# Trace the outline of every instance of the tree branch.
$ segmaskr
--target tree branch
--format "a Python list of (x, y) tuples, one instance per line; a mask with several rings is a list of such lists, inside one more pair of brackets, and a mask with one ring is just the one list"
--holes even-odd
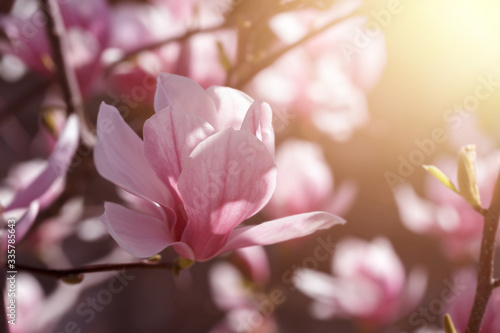
[(484, 316), (488, 302), (494, 288), (500, 284), (498, 280), (494, 280), (493, 276), (493, 272), (496, 236), (500, 214), (500, 174), (499, 174), (490, 206), (484, 218), (484, 226), (479, 261), (478, 280), (474, 302), (467, 326), (466, 333), (478, 333), (480, 329), (482, 320)]
[(198, 28), (191, 29), (182, 34), (164, 39), (141, 47), (127, 53), (117, 60), (108, 65), (106, 69), (106, 75), (109, 75), (112, 69), (122, 62), (126, 61), (132, 58), (142, 52), (147, 51), (153, 50), (168, 44), (176, 42), (180, 42), (184, 41), (188, 39), (192, 36), (199, 33), (205, 33), (214, 31), (222, 29), (226, 27), (228, 23), (224, 22), (224, 23), (204, 29)]
[(82, 129), (81, 135), (83, 140), (87, 145), (92, 146), (96, 141), (95, 136), (89, 128), (89, 123), (85, 116), (81, 94), (74, 69), (70, 65), (65, 55), (65, 51), (69, 46), (66, 37), (66, 32), (58, 4), (56, 0), (40, 0), (40, 6), (47, 19), (46, 29), (52, 52), (55, 65), (56, 75), (61, 88), (66, 105), (68, 114), (75, 113), (80, 117)]
[(56, 278), (63, 278), (76, 275), (90, 273), (113, 271), (119, 271), (125, 269), (157, 269), (174, 270), (177, 265), (170, 263), (160, 263), (156, 262), (142, 261), (143, 262), (129, 263), (113, 264), (91, 265), (78, 268), (66, 269), (48, 269), (31, 267), (19, 264), (16, 264), (16, 269), (20, 271), (25, 271), (37, 274), (49, 276)]
[(299, 46), (341, 22), (362, 13), (362, 9), (360, 8), (343, 17), (335, 19), (321, 27), (313, 30), (299, 40), (289, 45), (283, 47), (277, 51), (255, 63), (253, 66), (251, 64), (249, 67), (241, 77), (238, 77), (238, 72), (234, 71), (236, 78), (234, 79), (229, 75), (225, 85), (233, 87), (237, 89), (241, 89), (262, 70), (270, 66), (278, 59), (288, 52)]

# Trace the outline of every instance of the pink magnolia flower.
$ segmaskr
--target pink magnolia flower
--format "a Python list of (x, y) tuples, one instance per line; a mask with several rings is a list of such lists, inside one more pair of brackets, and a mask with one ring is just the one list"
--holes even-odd
[(341, 184), (334, 195), (334, 181), (333, 176), (320, 146), (314, 143), (295, 139), (289, 139), (281, 144), (277, 149), (275, 161), (278, 169), (278, 173), (276, 189), (268, 204), (265, 208), (265, 213), (274, 218), (318, 210), (325, 211), (338, 215), (344, 214), (352, 203), (356, 192), (356, 186), (351, 182), (347, 181)]
[[(100, 60), (102, 52), (108, 43), (109, 21), (107, 1), (102, 0), (93, 0), (89, 1), (74, 1), (58, 2), (67, 32), (69, 45), (68, 52), (69, 63), (75, 68), (79, 84), (83, 91), (87, 91), (100, 69)], [(20, 58), (28, 67), (50, 77), (54, 74), (54, 63), (52, 59), (50, 45), (45, 31), (46, 26), (42, 12), (35, 1), (28, 1), (28, 5), (24, 2), (18, 6), (15, 6), (11, 15), (0, 17), (0, 23), (11, 43), (0, 43), (0, 50), (6, 53), (12, 54)]]
[[(16, 221), (16, 239), (19, 241), (26, 233), (35, 219), (40, 209), (44, 209), (54, 202), (64, 189), (66, 173), (70, 166), (74, 154), (78, 146), (79, 138), (79, 123), (76, 115), (72, 115), (68, 119), (64, 128), (51, 154), (47, 160), (34, 160), (22, 163), (13, 168), (5, 181), (5, 186), (1, 189), (0, 204), (2, 216), (1, 219), (5, 221), (13, 217)], [(4, 241), (2, 246), (7, 247)]]
[(218, 262), (211, 267), (209, 273), (209, 278), (212, 295), (215, 305), (226, 314), (222, 321), (213, 328), (210, 333), (248, 332), (263, 333), (269, 333), (276, 332), (276, 321), (273, 312), (266, 307), (264, 312), (260, 303), (265, 301), (269, 302), (267, 296), (255, 285), (251, 283), (267, 283), (267, 280), (260, 280), (261, 267), (267, 267), (267, 274), (269, 274), (269, 263), (262, 247), (250, 247), (235, 251), (243, 254), (248, 260), (249, 267), (252, 268), (260, 267), (257, 270), (260, 281), (250, 280), (246, 278), (232, 265), (226, 262)]
[(421, 299), (424, 293), (426, 285), (426, 278), (424, 273), (419, 270), (414, 270), (407, 277), (403, 265), (397, 256), (388, 240), (379, 238), (369, 242), (356, 239), (347, 239), (339, 242), (332, 260), (332, 275), (307, 269), (299, 271), (294, 278), (295, 285), (303, 292), (314, 299), (312, 311), (316, 317), (324, 319), (335, 317), (351, 318), (359, 320), (368, 325), (379, 326), (388, 324), (410, 311)]
[[(425, 198), (418, 196), (410, 185), (402, 184), (395, 188), (395, 197), (401, 220), (407, 228), (416, 233), (434, 236), (441, 240), (444, 253), (451, 259), (459, 259), (464, 256), (477, 256), (481, 240), (483, 225), (483, 216), (476, 212), (465, 199), (450, 190), (429, 174), (425, 185)], [(494, 183), (500, 166), (500, 151), (489, 153), (487, 158), (478, 157), (477, 166), (478, 183), (481, 197), (484, 206), (488, 208), (493, 192)], [(434, 163), (452, 180), (457, 179), (451, 175), (456, 174), (456, 158), (443, 158)]]
[(274, 138), (271, 109), (266, 103), (254, 102), (250, 97), (234, 89), (215, 86), (205, 90), (190, 79), (170, 74), (159, 75), (155, 102), (156, 114), (146, 121), (143, 131), (144, 141), (139, 138), (124, 121), (114, 107), (102, 103), (98, 117), (98, 133), (99, 143), (93, 152), (97, 169), (102, 176), (143, 200), (143, 204), (134, 211), (110, 202), (105, 204), (105, 212), (102, 218), (109, 232), (122, 248), (137, 257), (149, 257), (172, 245), (179, 255), (190, 260), (205, 261), (221, 253), (243, 247), (271, 244), (307, 235), (343, 222), (341, 218), (322, 212), (317, 212), (287, 217), (253, 226), (236, 227), (256, 213), (267, 203), (275, 187), (276, 168), (274, 162)]
[[(477, 284), (477, 273), (473, 270), (462, 270), (456, 273), (454, 279), (454, 285), (457, 286), (457, 293), (452, 296), (454, 296), (451, 301), (447, 303), (447, 307), (446, 311), (451, 317), (457, 331), (458, 332), (465, 332), (472, 307)], [(500, 332), (500, 289), (495, 288), (487, 306), (485, 315), (482, 322), (480, 333), (493, 333)]]
[[(272, 66), (260, 72), (249, 85), (248, 90), (254, 95), (269, 102), (274, 106), (290, 109), (298, 115), (308, 120), (320, 130), (328, 134), (335, 140), (347, 140), (355, 129), (365, 124), (369, 118), (365, 93), (374, 86), (380, 76), (385, 65), (385, 43), (382, 35), (372, 39), (366, 47), (352, 54), (346, 55), (342, 48), (353, 47), (357, 32), (363, 30), (367, 18), (353, 17), (334, 26), (278, 59)], [(277, 15), (270, 22), (271, 28), (284, 43), (289, 44), (298, 40), (309, 32), (313, 28), (320, 27), (332, 20), (340, 17), (356, 8), (359, 2), (349, 2), (341, 1), (326, 11), (304, 10)]]

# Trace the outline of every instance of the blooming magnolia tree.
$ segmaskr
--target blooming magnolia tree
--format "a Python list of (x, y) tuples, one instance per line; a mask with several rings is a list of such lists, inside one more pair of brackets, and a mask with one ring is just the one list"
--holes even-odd
[[(0, 332), (32, 333), (45, 332), (210, 332), (214, 333), (339, 332), (438, 332), (497, 333), (500, 328), (498, 278), (494, 273), (500, 202), (499, 162), (496, 136), (487, 134), (481, 114), (468, 115), (500, 85), (492, 74), (483, 79), (456, 113), (446, 111), (443, 120), (453, 119), (453, 127), (432, 129), (431, 139), (414, 138), (414, 123), (403, 129), (384, 111), (402, 80), (394, 76), (394, 41), (390, 29), (410, 4), (392, 0), (383, 5), (368, 1), (132, 0), (5, 0), (0, 5), (0, 249), (2, 267)], [(420, 148), (398, 157), (397, 175), (383, 161), (398, 155), (406, 138)], [(460, 121), (465, 123), (462, 133), (453, 132)], [(459, 150), (458, 161), (448, 153)], [(428, 177), (422, 190), (419, 177)], [(390, 187), (379, 185), (385, 177)], [(449, 146), (437, 147), (450, 138)]]

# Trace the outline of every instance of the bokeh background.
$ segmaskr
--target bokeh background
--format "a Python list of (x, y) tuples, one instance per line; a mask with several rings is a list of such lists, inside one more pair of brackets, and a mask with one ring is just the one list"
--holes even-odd
[[(356, 190), (349, 207), (342, 214), (347, 223), (304, 239), (266, 247), (272, 276), (264, 290), (280, 289), (286, 294), (286, 301), (271, 311), (278, 325), (277, 332), (414, 332), (417, 328), (409, 319), (412, 311), (400, 315), (389, 324), (378, 327), (365, 325), (356, 318), (313, 319), (309, 310), (312, 300), (283, 279), (283, 274), (300, 266), (314, 252), (318, 237), (330, 237), (336, 244), (347, 237), (355, 237), (370, 241), (378, 237), (388, 238), (408, 273), (415, 266), (427, 271), (427, 288), (418, 305), (427, 306), (438, 297), (458, 268), (475, 266), (474, 255), (451, 259), (442, 251), (442, 238), (412, 232), (403, 223), (392, 186), (387, 179), (388, 172), (397, 175), (402, 156), (406, 161), (419, 146), (414, 142), (431, 138), (434, 130), (441, 127), (449, 139), (435, 145), (435, 149), (406, 176), (399, 178), (424, 198), (430, 179), (420, 164), (432, 164), (445, 156), (454, 159), (461, 145), (477, 144), (478, 158), (485, 158), (498, 147), (500, 89), (500, 24), (498, 18), (500, 4), (494, 1), (408, 0), (370, 0), (362, 3), (361, 12), (368, 22), (375, 20), (374, 14), (398, 4), (399, 13), (391, 15), (380, 33), (370, 38), (374, 44), (381, 39), (385, 53), (380, 61), (375, 53), (356, 71), (359, 79), (376, 77), (372, 86), (364, 92), (367, 102), (367, 120), (353, 127), (349, 135), (339, 139), (319, 129), (302, 113), (294, 111), (298, 104), (278, 105), (278, 109), (291, 115), (282, 131), (277, 131), (278, 147), (290, 137), (315, 142), (321, 147), (337, 186), (345, 181), (354, 182)], [(133, 270), (127, 273), (134, 277), (88, 324), (77, 311), (78, 306), (107, 286), (111, 275), (99, 274), (90, 287), (68, 286), (61, 295), (74, 294), (72, 303), (62, 296), (68, 306), (65, 311), (60, 311), (56, 302), (44, 303), (62, 284), (49, 277), (33, 275), (44, 292), (38, 298), (30, 291), (21, 300), (45, 317), (52, 307), (57, 315), (47, 332), (65, 332), (67, 322), (76, 322), (81, 332), (207, 332), (224, 318), (224, 312), (213, 302), (208, 273), (215, 262), (233, 260), (230, 255), (209, 262), (196, 264), (177, 278), (168, 271)], [(125, 256), (97, 220), (103, 209), (103, 201), (123, 202), (115, 186), (97, 174), (90, 152), (67, 177), (65, 191), (51, 206), (39, 214), (31, 230), (18, 247), (17, 260), (25, 265), (59, 267), (80, 266), (99, 259), (121, 259)], [(179, 58), (170, 62), (169, 55), (128, 59), (127, 66), (117, 67), (108, 72), (103, 64), (84, 92), (85, 111), (91, 123), (95, 124), (100, 101), (112, 103), (134, 87), (133, 79), (142, 78), (150, 61), (156, 65), (160, 56), (169, 64), (159, 66), (164, 70), (195, 77), (201, 85), (226, 84), (225, 80), (196, 72), (195, 65), (210, 67), (212, 49), (223, 51), (233, 64), (241, 63), (241, 53), (265, 58), (276, 48), (285, 45), (268, 25), (269, 20), (280, 12), (313, 11), (318, 17), (339, 5), (340, 1), (244, 1), (219, 1), (230, 28), (239, 30), (236, 56), (206, 35), (199, 34), (202, 45), (183, 50)], [(53, 109), (49, 96), (54, 93), (54, 77), (28, 66), (17, 76), (18, 65), (4, 48), (2, 60), (0, 90), (0, 177), (5, 180), (15, 163), (47, 155), (37, 138), (42, 121)], [(124, 52), (168, 35), (168, 30), (183, 32), (181, 13), (173, 21), (161, 20), (162, 11), (151, 7), (160, 17), (157, 22), (151, 19), (144, 24), (146, 28), (165, 29), (150, 37), (147, 32), (123, 34), (120, 46)], [(151, 102), (142, 101), (127, 114), (126, 122), (141, 135), (142, 123), (154, 112)], [(463, 101), (475, 94), (482, 80), (493, 81), (491, 94), (468, 110)], [(141, 6), (154, 5), (145, 1), (104, 1), (109, 8), (107, 20), (117, 20), (118, 7), (128, 5)], [(81, 215), (61, 216), (61, 209), (76, 198), (81, 201)], [(251, 82), (239, 88), (256, 98), (259, 83)], [(249, 223), (255, 223), (269, 219), (265, 211), (254, 216)], [(318, 263), (317, 269), (326, 273), (330, 271), (330, 260)], [(163, 6), (174, 12), (181, 2), (164, 1)], [(432, 326), (441, 327), (442, 312), (427, 323)], [(167, 249), (163, 255), (165, 260), (173, 260), (175, 253)], [(206, 57), (193, 55), (187, 51), (205, 53)], [(237, 76), (233, 76), (232, 87), (239, 84)], [(204, 1), (189, 1), (191, 7)], [(43, 253), (45, 247), (57, 253)], [(495, 177), (485, 182), (494, 185)], [(326, 40), (318, 43), (323, 46), (329, 44)], [(193, 63), (180, 63), (189, 58)], [(43, 237), (55, 238), (44, 242)], [(340, 44), (331, 43), (338, 50)], [(304, 22), (312, 18), (301, 17)], [(138, 64), (144, 67), (136, 71)]]

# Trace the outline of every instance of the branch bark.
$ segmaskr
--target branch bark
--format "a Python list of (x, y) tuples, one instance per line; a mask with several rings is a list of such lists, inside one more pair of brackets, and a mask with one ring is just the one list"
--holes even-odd
[(360, 8), (343, 17), (335, 19), (321, 27), (313, 30), (297, 41), (289, 45), (285, 46), (271, 54), (249, 66), (242, 74), (243, 70), (238, 71), (234, 69), (231, 74), (234, 73), (234, 77), (229, 76), (225, 85), (233, 87), (237, 89), (241, 89), (261, 71), (270, 66), (283, 55), (313, 38), (331, 28), (339, 23), (362, 13), (363, 8)]
[(82, 274), (91, 273), (113, 271), (119, 271), (125, 269), (160, 269), (171, 270), (175, 269), (175, 264), (169, 263), (162, 263), (143, 261), (141, 262), (131, 263), (113, 264), (91, 265), (78, 268), (66, 269), (49, 269), (32, 267), (19, 264), (16, 264), (16, 270), (22, 271), (54, 277), (59, 279)]
[(478, 333), (481, 327), (482, 320), (484, 316), (488, 302), (491, 296), (493, 289), (500, 284), (498, 281), (493, 278), (493, 273), (496, 235), (498, 227), (498, 223), (500, 216), (500, 174), (499, 174), (490, 206), (485, 216), (481, 247), (479, 261), (478, 276), (478, 280), (474, 302), (467, 326), (466, 333)]
[(80, 117), (82, 129), (81, 136), (85, 144), (92, 147), (96, 141), (95, 136), (89, 128), (90, 126), (84, 112), (82, 98), (74, 69), (70, 65), (65, 52), (69, 46), (66, 36), (67, 36), (64, 24), (58, 4), (56, 0), (40, 0), (40, 6), (47, 19), (46, 28), (47, 33), (50, 43), (55, 67), (57, 79), (60, 85), (67, 108), (68, 114), (75, 113)]

